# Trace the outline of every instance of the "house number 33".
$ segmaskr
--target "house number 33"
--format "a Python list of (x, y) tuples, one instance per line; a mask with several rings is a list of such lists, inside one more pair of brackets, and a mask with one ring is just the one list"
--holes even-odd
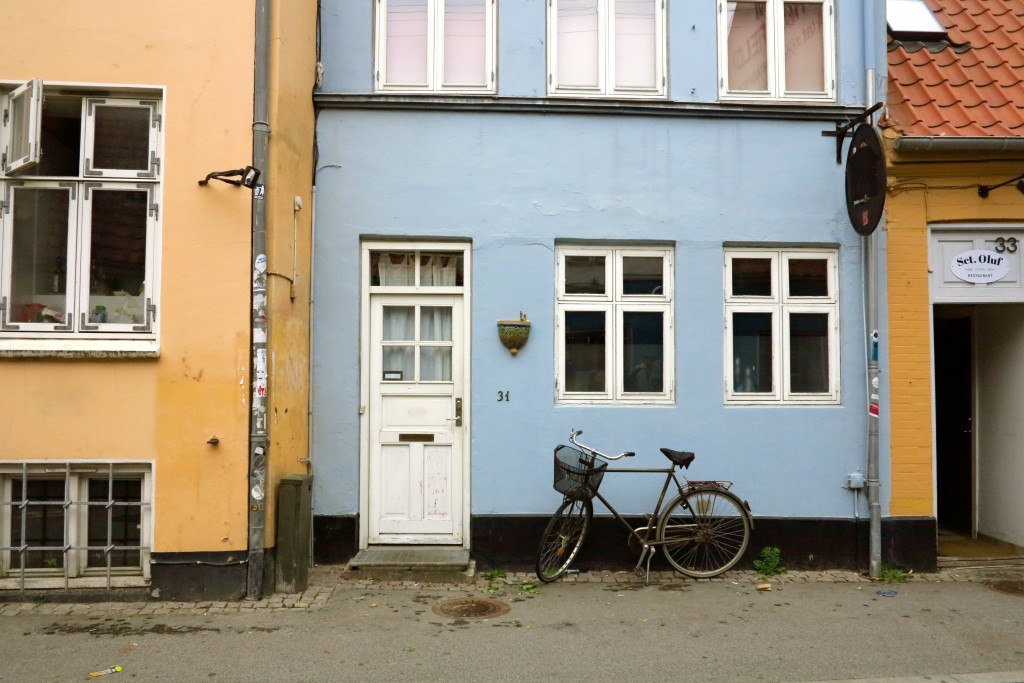
[(1014, 237), (1006, 238), (1000, 237), (995, 239), (995, 251), (998, 253), (1002, 253), (1006, 252), (1011, 253), (1016, 253), (1018, 246), (1018, 240)]
[(507, 390), (498, 390), (497, 395), (497, 402), (510, 402), (510, 392)]

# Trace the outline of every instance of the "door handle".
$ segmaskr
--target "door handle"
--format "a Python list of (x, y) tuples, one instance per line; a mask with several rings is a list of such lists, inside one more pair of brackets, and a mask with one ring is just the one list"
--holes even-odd
[(455, 398), (455, 426), (462, 426), (463, 422), (463, 400), (460, 398)]

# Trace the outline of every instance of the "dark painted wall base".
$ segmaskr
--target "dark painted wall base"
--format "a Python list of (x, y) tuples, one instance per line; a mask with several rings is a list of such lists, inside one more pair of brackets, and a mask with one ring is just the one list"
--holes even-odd
[[(835, 568), (868, 570), (869, 524), (867, 520), (772, 518), (757, 516), (748, 551), (739, 566), (749, 568), (764, 546), (780, 547), (783, 564), (789, 569), (826, 569)], [(533, 568), (540, 537), (548, 521), (548, 517), (488, 515), (472, 517), (471, 552), (480, 570), (492, 567), (527, 570)], [(936, 523), (934, 518), (887, 518), (882, 520), (882, 562), (890, 566), (921, 571), (934, 571), (936, 567)], [(575, 566), (582, 570), (631, 568), (638, 557), (626, 547), (627, 533), (613, 517), (597, 516)], [(315, 516), (314, 521), (314, 557), (319, 564), (344, 563), (358, 551), (358, 518), (354, 516)]]
[[(163, 600), (188, 601), (213, 600), (237, 600), (246, 597), (247, 573), (247, 551), (228, 552), (152, 553), (151, 592), (154, 597)], [(268, 595), (274, 593), (275, 573), (275, 548), (267, 548), (264, 555), (263, 594)]]

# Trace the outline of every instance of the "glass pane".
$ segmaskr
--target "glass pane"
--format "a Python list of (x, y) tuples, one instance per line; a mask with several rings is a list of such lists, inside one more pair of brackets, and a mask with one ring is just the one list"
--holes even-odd
[(660, 392), (664, 391), (663, 370), (664, 346), (663, 337), (663, 312), (623, 312), (623, 344), (624, 388), (626, 392)]
[(483, 85), (487, 84), (486, 67), (486, 0), (444, 0), (444, 84), (449, 85)]
[(787, 2), (785, 6), (785, 20), (784, 27), (786, 91), (825, 92), (824, 59), (823, 6), (819, 3)]
[(604, 392), (606, 384), (605, 371), (606, 344), (605, 313), (598, 311), (566, 311), (565, 316), (565, 372), (566, 392)]
[(383, 380), (390, 381), (415, 381), (414, 362), (415, 346), (384, 346), (383, 351)]
[(828, 332), (828, 313), (794, 313), (789, 315), (790, 355), (790, 391), (800, 393), (827, 393), (829, 389)]
[(463, 258), (461, 253), (436, 253), (426, 252), (421, 254), (420, 261), (420, 286), (463, 286)]
[(565, 293), (570, 294), (602, 294), (606, 293), (605, 274), (605, 256), (565, 256)]
[(767, 258), (731, 258), (732, 272), (732, 296), (772, 296), (772, 260)]
[(7, 162), (13, 162), (29, 155), (31, 142), (30, 138), (29, 121), (31, 113), (30, 105), (33, 88), (28, 88), (10, 101), (11, 129), (12, 133), (10, 143), (11, 155)]
[(422, 346), (420, 350), (420, 381), (451, 381), (452, 377), (452, 347), (440, 347)]
[(386, 65), (385, 82), (389, 84), (416, 85), (427, 85), (427, 0), (388, 0), (386, 22)]
[(623, 271), (622, 275), (623, 281), (623, 293), (627, 295), (659, 295), (664, 294), (663, 285), (663, 257), (623, 257)]
[(412, 341), (416, 338), (414, 334), (415, 318), (415, 309), (411, 306), (384, 306), (383, 311), (383, 341)]
[(768, 87), (766, 25), (766, 7), (764, 2), (728, 2), (728, 87), (730, 91), (766, 91)]
[(121, 191), (93, 190), (91, 194), (91, 237), (89, 297), (89, 321), (94, 324), (113, 322), (128, 324), (143, 322), (144, 296), (144, 284), (146, 280), (148, 193), (144, 191)]
[(598, 87), (599, 35), (598, 0), (559, 0), (557, 14), (557, 81), (560, 86), (573, 87)]
[[(65, 495), (65, 479), (29, 479), (23, 499), (22, 479), (16, 477), (12, 482), (12, 502), (29, 501), (27, 508), (11, 507), (11, 534), (12, 546), (26, 545), (32, 547), (53, 547), (57, 550), (27, 550), (24, 554), (26, 568), (61, 569), (64, 565), (64, 555), (62, 549), (64, 544), (65, 518), (63, 503)], [(11, 569), (20, 569), (22, 553), (16, 551), (11, 553)], [(23, 521), (25, 527), (23, 536), (22, 531)]]
[(149, 107), (104, 106), (98, 104), (94, 111), (94, 131), (92, 168), (148, 171), (150, 164), (150, 153), (149, 138), (151, 122), (151, 111)]
[(615, 74), (617, 87), (636, 88), (656, 88), (656, 62), (657, 56), (656, 33), (656, 12), (657, 0), (615, 0)]
[(15, 187), (13, 195), (13, 229), (11, 287), (11, 308), (8, 314), (12, 322), (64, 322), (65, 313), (67, 278), (66, 264), (70, 194), (67, 189), (30, 189)]
[(789, 295), (796, 297), (829, 297), (828, 284), (828, 261), (824, 259), (788, 259), (789, 281)]
[(772, 313), (734, 313), (732, 318), (733, 344), (733, 391), (740, 393), (772, 393)]
[(415, 282), (415, 260), (412, 252), (383, 252), (373, 251), (371, 255), (371, 286), (413, 286)]
[(425, 306), (420, 309), (420, 341), (452, 341), (452, 312), (451, 307), (435, 307)]
[[(141, 546), (141, 505), (113, 505), (109, 509), (105, 506), (90, 505), (88, 516), (88, 545), (92, 547), (101, 546)], [(142, 480), (125, 480), (89, 479), (88, 486), (90, 503), (114, 501), (118, 503), (141, 503)], [(141, 567), (141, 550), (121, 550), (115, 549), (110, 552), (110, 567)], [(89, 550), (87, 565), (91, 567), (107, 567), (106, 553), (102, 550)]]

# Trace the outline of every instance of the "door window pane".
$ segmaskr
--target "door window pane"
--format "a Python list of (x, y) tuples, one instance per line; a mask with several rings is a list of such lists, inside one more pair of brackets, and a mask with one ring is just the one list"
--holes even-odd
[(390, 381), (415, 381), (415, 346), (384, 346), (383, 351), (383, 380)]
[[(127, 300), (115, 302), (110, 296), (127, 297), (142, 297), (146, 271), (147, 241), (148, 193), (144, 191), (123, 191), (93, 190), (91, 194), (91, 245), (89, 263), (89, 319), (91, 323), (121, 322), (125, 323), (142, 322), (122, 313), (133, 307), (141, 319), (141, 302), (130, 306)], [(114, 310), (114, 303), (120, 304), (119, 310)]]
[(772, 313), (732, 313), (733, 374), (734, 392), (741, 393), (772, 393)]
[(420, 381), (452, 381), (452, 347), (421, 346), (420, 351)]
[(557, 77), (559, 85), (570, 87), (598, 87), (599, 35), (598, 0), (559, 0), (557, 15)]
[(444, 84), (449, 85), (486, 85), (486, 0), (444, 0)]
[(772, 296), (772, 260), (767, 258), (731, 258), (732, 280), (732, 296)]
[[(28, 550), (24, 552), (25, 568), (59, 569), (64, 567), (64, 555), (65, 511), (62, 504), (65, 499), (65, 480), (61, 479), (29, 479), (23, 495), (23, 479), (13, 479), (12, 484), (12, 502), (30, 501), (24, 509), (16, 505), (11, 507), (11, 533), (12, 547), (21, 546), (55, 548), (54, 550)], [(11, 555), (11, 569), (21, 568), (22, 552), (14, 551)]]
[(768, 70), (766, 16), (766, 7), (764, 2), (728, 2), (728, 85), (730, 90), (751, 91), (766, 91), (768, 87)]
[(14, 188), (13, 209), (13, 232), (11, 286), (11, 310), (9, 315), (13, 321), (28, 322), (64, 322), (64, 309), (67, 280), (65, 263), (68, 243), (70, 192), (65, 189), (36, 189)]
[(636, 88), (656, 88), (656, 12), (657, 0), (614, 0), (615, 8), (615, 74), (617, 87)]
[(623, 312), (623, 325), (622, 329), (623, 341), (624, 391), (629, 392), (663, 392), (664, 326), (662, 312)]
[(565, 372), (566, 390), (570, 392), (604, 392), (606, 385), (605, 369), (606, 321), (606, 313), (599, 311), (566, 311), (565, 316)]
[(147, 107), (96, 105), (94, 112), (94, 132), (92, 168), (147, 171), (150, 164), (150, 150), (149, 139), (151, 110)]
[(452, 341), (452, 308), (447, 306), (441, 307), (423, 306), (420, 310), (420, 341)]
[(627, 295), (659, 295), (664, 294), (663, 285), (663, 259), (659, 257), (622, 257), (622, 279), (623, 293)]
[(828, 314), (792, 313), (789, 317), (790, 373), (790, 391), (798, 393), (824, 393), (829, 392)]
[[(90, 505), (88, 516), (88, 545), (92, 547), (113, 545), (118, 546), (141, 546), (141, 507), (137, 505), (124, 505), (120, 503), (141, 503), (142, 482), (138, 479), (124, 480), (90, 479), (88, 483), (89, 503), (117, 503), (110, 506)], [(110, 567), (141, 567), (141, 550), (115, 550), (110, 551)], [(102, 550), (88, 550), (88, 567), (107, 567), (107, 554)]]
[(442, 252), (434, 253), (427, 252), (420, 255), (420, 286), (426, 286), (443, 287), (462, 286), (463, 282), (463, 258), (461, 253), (446, 253)]
[(821, 92), (825, 91), (824, 60), (823, 5), (818, 3), (787, 2), (784, 7), (785, 18), (784, 25), (786, 90), (790, 91)]
[(412, 252), (387, 252), (373, 251), (371, 255), (371, 285), (378, 286), (413, 286), (415, 282), (415, 261)]
[(428, 25), (427, 0), (388, 0), (386, 22), (386, 68), (385, 81), (390, 84), (427, 85), (427, 35)]
[(411, 341), (415, 339), (415, 308), (411, 306), (384, 306), (383, 311), (383, 341)]
[(573, 256), (565, 256), (565, 294), (602, 294), (606, 293), (605, 270), (605, 256)]
[(824, 259), (789, 259), (787, 263), (789, 274), (789, 295), (796, 297), (828, 297), (828, 261)]

